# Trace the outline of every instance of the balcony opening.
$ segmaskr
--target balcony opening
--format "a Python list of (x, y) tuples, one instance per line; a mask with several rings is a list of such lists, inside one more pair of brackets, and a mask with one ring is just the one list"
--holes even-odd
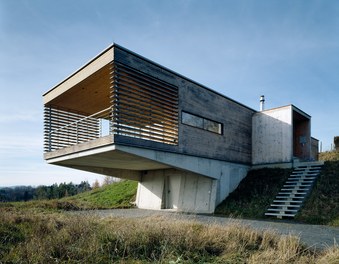
[[(178, 91), (177, 87), (120, 63), (111, 62), (78, 82), (71, 77), (54, 88), (54, 96), (45, 104), (44, 117), (44, 152), (50, 152), (71, 146), (91, 141), (110, 135), (115, 143), (115, 135), (153, 141), (173, 145), (178, 145)], [(66, 90), (61, 86), (68, 85)]]

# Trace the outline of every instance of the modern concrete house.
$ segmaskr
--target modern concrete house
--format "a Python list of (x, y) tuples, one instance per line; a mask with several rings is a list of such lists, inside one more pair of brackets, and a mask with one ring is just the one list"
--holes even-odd
[(307, 160), (316, 158), (317, 148), (317, 141), (311, 138), (311, 116), (292, 105), (269, 110), (257, 111), (212, 90), (120, 46), (113, 44), (88, 63), (43, 95), (44, 111), (44, 157), (47, 163), (127, 179), (139, 181), (136, 203), (139, 208), (156, 209), (170, 209), (190, 212), (209, 213), (233, 191), (253, 166), (283, 165), (292, 166), (296, 159)]

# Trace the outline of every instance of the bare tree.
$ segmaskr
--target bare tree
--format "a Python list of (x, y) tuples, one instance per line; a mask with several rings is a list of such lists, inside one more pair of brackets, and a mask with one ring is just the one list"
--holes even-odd
[(98, 180), (96, 179), (94, 183), (92, 185), (92, 189), (95, 189), (100, 187), (100, 184)]
[(119, 181), (119, 179), (111, 176), (105, 176), (104, 181), (103, 179), (103, 184), (101, 185), (105, 186), (103, 185), (108, 185)]

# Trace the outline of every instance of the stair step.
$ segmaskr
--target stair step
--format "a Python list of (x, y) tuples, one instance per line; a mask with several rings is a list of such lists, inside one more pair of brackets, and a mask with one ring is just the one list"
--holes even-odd
[[(300, 194), (308, 194), (308, 190), (306, 189), (286, 189), (284, 188), (280, 190), (280, 192), (284, 192), (288, 193), (287, 192), (291, 193)], [(278, 194), (280, 194), (279, 192)]]
[(313, 185), (317, 178), (321, 174), (322, 165), (318, 163), (306, 163), (295, 168), (290, 175), (277, 195), (265, 214), (267, 216), (276, 216), (277, 218), (288, 217), (294, 217), (298, 212), (302, 206), (305, 199), (309, 193)]
[(292, 191), (285, 192), (281, 192), (281, 190), (278, 194), (279, 196), (284, 195), (293, 195), (291, 194), (296, 195), (302, 195), (303, 196), (307, 194), (306, 192), (296, 192), (294, 191), (290, 192)]
[(313, 178), (317, 178), (316, 175), (311, 174), (313, 175), (307, 174), (305, 175), (292, 175), (287, 179), (293, 179), (308, 178), (306, 179)]
[(284, 217), (282, 216), (287, 217), (293, 217), (296, 215), (294, 214), (287, 214), (273, 213), (265, 213), (266, 216), (271, 216)]
[(308, 194), (309, 192), (309, 190), (304, 188), (300, 189), (301, 188), (284, 189), (284, 188), (280, 190), (280, 192), (291, 193), (300, 194), (304, 193)]
[(297, 184), (301, 185), (306, 184), (313, 183), (313, 181), (309, 182), (311, 181), (304, 182), (306, 181), (301, 182), (297, 181), (286, 181), (286, 184)]
[(288, 209), (280, 209), (271, 208), (267, 209), (267, 211), (274, 212), (285, 212), (283, 213), (287, 212), (296, 213), (298, 212), (298, 210)]
[(313, 180), (308, 178), (297, 179), (293, 178), (291, 179), (287, 179), (286, 183), (290, 183), (301, 182), (313, 182)]
[(303, 189), (313, 186), (310, 184), (302, 184), (304, 185), (298, 184), (286, 184), (281, 188), (298, 188)]
[(302, 206), (300, 205), (288, 205), (276, 204), (272, 204), (269, 206), (274, 207), (290, 207), (299, 208)]
[(298, 203), (302, 204), (304, 202), (302, 201), (296, 201), (286, 200), (288, 201), (284, 200), (274, 200), (273, 203)]
[(301, 197), (287, 196), (276, 196), (276, 199), (280, 199), (284, 201), (293, 201), (293, 202), (295, 201), (304, 200), (305, 197)]
[(283, 186), (281, 190), (291, 191), (295, 190), (296, 191), (306, 191), (308, 192), (311, 186), (303, 186), (297, 185), (293, 185), (291, 186)]
[(298, 184), (300, 185), (292, 184), (287, 184), (282, 187), (310, 187), (313, 185), (305, 184), (304, 185)]
[(287, 179), (287, 181), (292, 182), (301, 182), (310, 181), (312, 182), (316, 180), (316, 177), (300, 177), (296, 178), (291, 178)]
[(284, 187), (279, 191), (285, 193), (291, 192), (296, 193), (305, 192), (308, 190), (305, 188), (298, 188), (298, 185), (297, 188), (293, 187), (285, 188)]

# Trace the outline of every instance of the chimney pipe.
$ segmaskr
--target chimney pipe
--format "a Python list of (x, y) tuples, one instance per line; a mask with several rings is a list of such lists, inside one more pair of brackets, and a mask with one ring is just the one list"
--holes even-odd
[(264, 111), (265, 109), (264, 102), (265, 104), (265, 99), (264, 95), (261, 95), (260, 98), (260, 111)]

